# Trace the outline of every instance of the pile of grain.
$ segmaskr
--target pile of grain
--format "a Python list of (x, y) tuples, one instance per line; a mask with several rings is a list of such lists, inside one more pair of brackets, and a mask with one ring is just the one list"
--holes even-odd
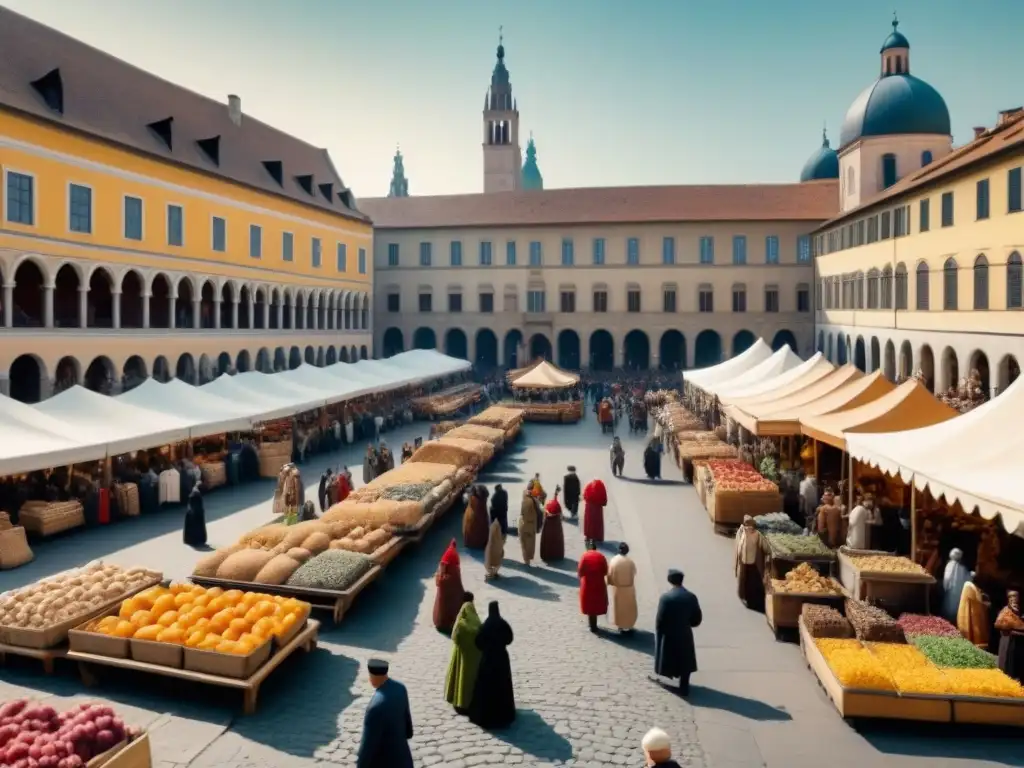
[(492, 406), (468, 420), (468, 424), (487, 426), (502, 430), (504, 432), (522, 423), (524, 415), (522, 410), (517, 408), (509, 408), (498, 406)]
[(483, 462), (480, 454), (458, 444), (462, 441), (452, 441), (446, 438), (440, 440), (427, 442), (417, 449), (407, 463), (430, 463), (454, 465), (458, 467), (465, 466), (479, 468)]
[(473, 440), (479, 440), (487, 442), (496, 448), (502, 447), (505, 439), (505, 433), (503, 430), (478, 424), (464, 424), (446, 433), (445, 438), (465, 438)]

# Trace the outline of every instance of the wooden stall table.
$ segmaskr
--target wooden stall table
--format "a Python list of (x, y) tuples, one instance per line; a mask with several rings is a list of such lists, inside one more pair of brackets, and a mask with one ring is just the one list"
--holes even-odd
[(25, 647), (0, 643), (0, 665), (5, 664), (7, 655), (35, 659), (41, 661), (44, 673), (48, 675), (53, 674), (55, 667), (55, 660), (65, 658), (68, 652), (68, 647), (66, 643), (56, 647), (42, 649)]
[(877, 556), (898, 557), (892, 553), (864, 550), (852, 550), (841, 546), (838, 553), (840, 581), (853, 598), (885, 607), (891, 612), (904, 611), (930, 613), (930, 593), (937, 580), (928, 573), (910, 571), (869, 571), (858, 568), (856, 557)]

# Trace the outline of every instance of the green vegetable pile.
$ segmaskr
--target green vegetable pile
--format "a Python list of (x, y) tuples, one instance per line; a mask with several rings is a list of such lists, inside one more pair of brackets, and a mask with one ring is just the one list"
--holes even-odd
[(754, 517), (755, 526), (761, 534), (776, 533), (798, 535), (802, 535), (802, 528), (796, 523), (786, 514), (782, 512), (770, 513)]
[(978, 648), (965, 638), (959, 638), (919, 635), (911, 638), (912, 643), (937, 666), (942, 667), (964, 669), (991, 669), (997, 667), (997, 660), (995, 656)]
[(405, 483), (387, 487), (382, 490), (379, 497), (381, 499), (400, 501), (409, 501), (420, 502), (434, 489), (434, 485), (427, 483)]
[(341, 591), (348, 589), (370, 570), (373, 564), (369, 557), (360, 553), (332, 549), (320, 553), (299, 567), (285, 583), (290, 586)]
[(790, 555), (800, 557), (827, 557), (835, 553), (825, 546), (817, 536), (810, 535), (808, 536), (785, 533), (768, 533), (767, 538), (774, 552), (784, 555)]

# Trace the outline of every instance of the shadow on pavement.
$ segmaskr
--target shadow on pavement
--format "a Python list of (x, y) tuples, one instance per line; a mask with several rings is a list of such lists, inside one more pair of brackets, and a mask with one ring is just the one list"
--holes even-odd
[(484, 471), (479, 474), (477, 480), (478, 484), (488, 485), (499, 484), (512, 484), (525, 483), (526, 476), (522, 474), (503, 474), (499, 471), (495, 472)]
[(974, 725), (961, 723), (951, 727), (946, 724), (900, 721), (878, 721), (857, 721), (855, 727), (859, 734), (882, 754), (937, 758), (942, 765), (948, 760), (962, 760), (981, 764), (985, 762), (1010, 766), (1024, 766), (1024, 756), (1020, 751), (1020, 729), (1005, 727)]
[(517, 561), (510, 561), (506, 560), (503, 564), (505, 568), (525, 574), (530, 574), (536, 578), (566, 587), (577, 587), (579, 583), (577, 578), (559, 570), (537, 566), (528, 567)]
[(672, 480), (660, 479), (654, 480), (646, 478), (621, 476), (618, 480), (625, 482), (645, 485), (664, 486), (687, 486), (689, 484), (681, 480)]
[(570, 558), (565, 558), (557, 563), (548, 564), (548, 568), (559, 571), (568, 572), (575, 574), (578, 568), (578, 561)]
[(508, 592), (514, 595), (547, 601), (559, 601), (559, 596), (549, 587), (538, 582), (516, 575), (505, 575), (493, 580), (488, 583), (493, 587)]
[[(691, 684), (687, 700), (692, 706), (726, 711), (748, 719), (760, 721), (788, 721), (792, 719), (791, 715), (783, 709), (777, 708), (758, 700), (724, 692), (698, 685)], [(663, 686), (670, 690), (678, 690), (674, 687)]]
[(652, 632), (642, 629), (635, 629), (630, 633), (621, 633), (612, 628), (602, 628), (602, 635), (611, 642), (626, 648), (653, 656), (655, 651), (655, 636)]
[(528, 754), (546, 762), (565, 761), (572, 757), (572, 748), (568, 740), (556, 732), (539, 714), (532, 710), (517, 709), (515, 722), (505, 729), (488, 732), (498, 739)]

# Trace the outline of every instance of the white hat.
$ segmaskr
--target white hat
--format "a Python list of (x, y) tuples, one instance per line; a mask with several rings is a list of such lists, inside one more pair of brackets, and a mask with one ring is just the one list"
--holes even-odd
[(668, 734), (659, 728), (655, 727), (648, 731), (643, 738), (642, 742), (642, 746), (645, 751), (652, 752), (657, 752), (671, 749), (671, 743)]

